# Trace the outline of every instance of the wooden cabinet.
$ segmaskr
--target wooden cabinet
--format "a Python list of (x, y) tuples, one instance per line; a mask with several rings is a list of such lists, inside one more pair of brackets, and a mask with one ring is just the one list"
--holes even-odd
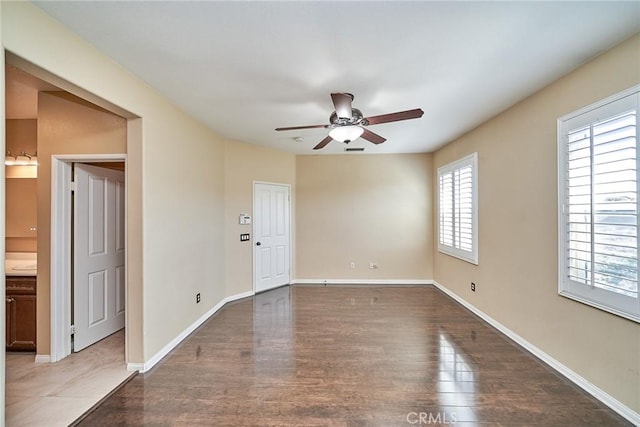
[(6, 351), (36, 351), (36, 276), (17, 277), (6, 277)]

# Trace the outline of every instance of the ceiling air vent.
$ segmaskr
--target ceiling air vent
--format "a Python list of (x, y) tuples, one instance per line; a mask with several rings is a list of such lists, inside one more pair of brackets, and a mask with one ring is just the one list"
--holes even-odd
[(360, 152), (364, 151), (364, 149), (363, 147), (359, 147), (359, 148), (354, 147), (352, 148), (345, 148), (345, 151), (348, 152)]

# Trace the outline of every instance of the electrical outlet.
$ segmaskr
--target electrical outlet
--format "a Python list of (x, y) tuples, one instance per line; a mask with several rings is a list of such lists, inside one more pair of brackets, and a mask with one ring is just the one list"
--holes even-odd
[(202, 294), (198, 293), (196, 295), (196, 303), (200, 303), (201, 299), (201, 295)]
[(471, 291), (475, 292), (476, 290), (476, 284), (473, 282), (471, 282)]
[(350, 267), (351, 269), (355, 269), (355, 262), (351, 261), (353, 262), (350, 262)]

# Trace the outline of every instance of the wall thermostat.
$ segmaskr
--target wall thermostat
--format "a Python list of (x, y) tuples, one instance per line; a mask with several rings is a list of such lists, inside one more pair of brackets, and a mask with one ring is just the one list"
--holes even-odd
[(244, 225), (251, 224), (251, 216), (247, 214), (242, 213), (239, 217), (239, 224)]

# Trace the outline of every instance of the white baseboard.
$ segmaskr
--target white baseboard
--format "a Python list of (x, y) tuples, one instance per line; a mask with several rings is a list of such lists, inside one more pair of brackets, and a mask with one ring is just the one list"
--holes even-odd
[(35, 363), (50, 363), (51, 361), (51, 356), (49, 355), (36, 355), (35, 358)]
[(636, 412), (574, 371), (528, 341), (471, 304), (435, 280), (431, 282), (439, 289), (495, 328), (534, 355), (559, 373), (568, 379), (626, 419), (635, 425), (640, 425), (640, 414)]
[(127, 371), (132, 372), (145, 372), (145, 363), (127, 363), (126, 367)]
[(393, 279), (298, 279), (291, 281), (291, 284), (322, 284), (333, 285), (337, 284), (344, 285), (349, 285), (353, 284), (360, 285), (429, 285), (433, 284), (433, 280), (417, 279), (399, 279), (401, 280)]
[(255, 295), (253, 291), (246, 292), (230, 296), (225, 298), (208, 311), (166, 345), (152, 357), (144, 363), (127, 363), (127, 371), (138, 371), (142, 373), (147, 372), (196, 329), (218, 311), (226, 304), (236, 300), (252, 296)]

